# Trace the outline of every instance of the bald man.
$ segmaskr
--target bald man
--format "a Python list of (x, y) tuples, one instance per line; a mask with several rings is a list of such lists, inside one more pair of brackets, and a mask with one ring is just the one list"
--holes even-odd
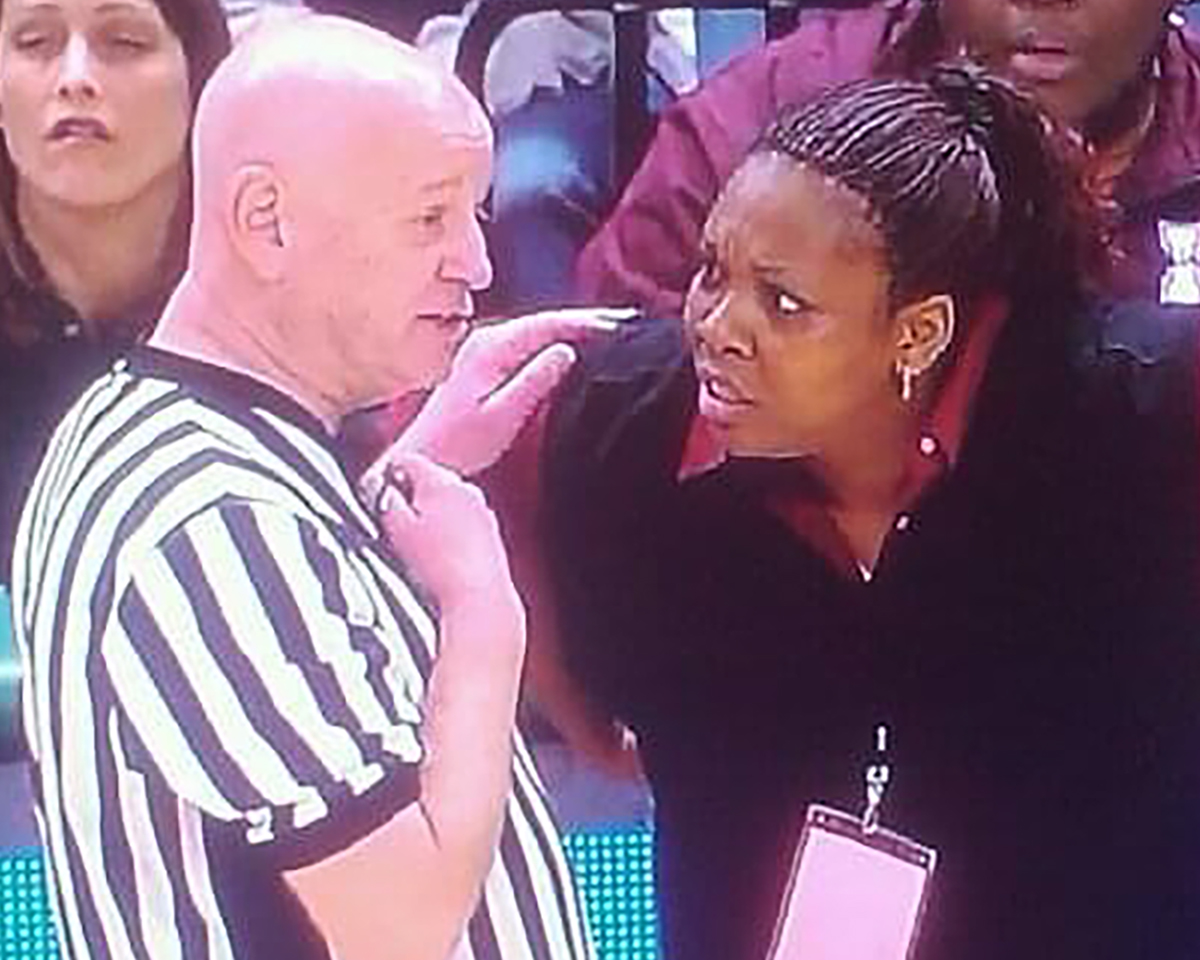
[[(14, 575), (16, 633), (25, 656), (24, 715), (35, 763), (40, 816), (66, 956), (240, 960), (508, 958), (570, 960), (587, 956), (576, 898), (539, 781), (514, 722), (526, 627), (493, 517), (479, 491), (458, 476), (491, 464), (575, 358), (569, 342), (606, 326), (604, 319), (545, 314), (469, 334), (473, 292), (489, 283), (490, 268), (475, 214), (490, 179), (491, 133), (481, 109), (455, 80), (387, 36), (334, 18), (307, 17), (256, 32), (215, 74), (200, 103), (196, 129), (195, 215), (189, 268), (151, 340), (93, 386), (58, 430), (22, 518)], [(431, 403), (357, 493), (332, 453), (331, 439), (346, 414), (443, 380)]]

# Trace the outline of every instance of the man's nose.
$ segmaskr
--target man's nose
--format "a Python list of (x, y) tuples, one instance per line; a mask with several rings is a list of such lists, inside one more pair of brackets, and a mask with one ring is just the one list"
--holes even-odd
[(68, 37), (61, 56), (59, 68), (58, 87), (59, 95), (68, 98), (76, 97), (93, 98), (98, 94), (99, 89), (95, 74), (91, 48), (86, 38), (77, 34), (73, 34)]
[(465, 283), (471, 290), (485, 290), (491, 285), (493, 278), (493, 269), (487, 251), (486, 242), (481, 225), (477, 219), (473, 218), (452, 249), (448, 253), (443, 263), (442, 272), (444, 278)]

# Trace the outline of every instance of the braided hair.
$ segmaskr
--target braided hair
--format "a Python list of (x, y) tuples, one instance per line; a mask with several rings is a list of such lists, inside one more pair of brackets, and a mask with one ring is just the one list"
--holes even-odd
[(922, 80), (870, 79), (839, 86), (784, 114), (766, 132), (753, 151), (780, 153), (865, 196), (886, 245), (894, 308), (937, 293), (949, 293), (969, 314), (976, 297), (988, 291), (1066, 303), (1076, 303), (1100, 276), (1107, 260), (1098, 211), (1081, 177), (1081, 147), (1013, 86), (968, 61), (935, 65)]

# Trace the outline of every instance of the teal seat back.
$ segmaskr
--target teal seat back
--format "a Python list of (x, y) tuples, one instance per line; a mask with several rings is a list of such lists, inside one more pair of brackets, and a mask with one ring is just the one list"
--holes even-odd
[[(564, 846), (575, 873), (598, 960), (661, 960), (652, 863), (653, 841), (649, 826), (635, 824), (616, 824), (604, 827), (590, 827), (564, 834)], [(0, 850), (0, 960), (57, 960), (59, 955), (41, 851), (34, 848)]]
[(20, 734), (20, 718), (19, 695), (21, 667), (13, 633), (10, 597), (6, 588), (0, 585), (0, 762), (15, 760), (24, 755), (24, 749)]
[(57, 960), (60, 956), (51, 910), (42, 853), (37, 847), (0, 850), (0, 960)]

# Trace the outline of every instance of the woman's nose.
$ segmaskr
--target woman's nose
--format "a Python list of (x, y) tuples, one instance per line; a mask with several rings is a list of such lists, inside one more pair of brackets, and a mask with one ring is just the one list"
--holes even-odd
[(71, 35), (67, 40), (62, 52), (59, 69), (58, 88), (59, 95), (69, 99), (77, 97), (88, 99), (96, 97), (99, 90), (94, 71), (94, 66), (90, 46), (86, 38), (80, 35)]
[(753, 338), (738, 320), (734, 292), (726, 288), (701, 305), (693, 325), (697, 341), (714, 354), (724, 354), (747, 358), (753, 355)]

